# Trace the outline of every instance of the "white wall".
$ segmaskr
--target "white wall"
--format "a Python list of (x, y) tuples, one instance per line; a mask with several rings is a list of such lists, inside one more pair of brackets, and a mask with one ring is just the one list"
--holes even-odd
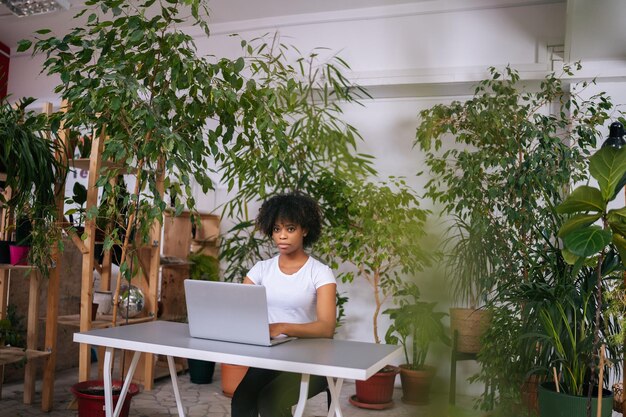
[[(566, 6), (564, 2), (547, 2), (543, 4), (526, 0), (471, 0), (465, 1), (426, 1), (412, 4), (328, 13), (287, 16), (218, 24), (212, 26), (212, 37), (208, 40), (195, 31), (200, 53), (231, 57), (239, 54), (238, 40), (227, 36), (235, 32), (248, 39), (278, 29), (284, 39), (304, 52), (321, 45), (339, 53), (353, 66), (352, 78), (371, 88), (375, 98), (364, 102), (365, 107), (345, 106), (345, 119), (358, 128), (365, 139), (359, 149), (377, 157), (375, 166), (382, 176), (404, 175), (420, 194), (425, 180), (414, 175), (422, 169), (420, 153), (412, 147), (419, 110), (471, 93), (471, 83), (487, 76), (486, 67), (510, 64), (521, 70), (523, 78), (542, 78), (551, 66), (548, 45), (563, 45), (565, 40)], [(9, 90), (14, 97), (33, 96), (58, 103), (52, 90), (57, 81), (39, 74), (42, 58), (23, 55), (12, 56)], [(339, 337), (368, 341), (373, 341), (370, 324), (374, 298), (366, 283), (355, 283), (351, 285), (340, 285), (339, 289), (351, 298), (347, 305), (347, 324), (339, 331)], [(424, 286), (426, 294), (445, 303), (447, 287), (438, 270), (424, 272), (419, 278)], [(626, 102), (626, 89), (620, 78), (626, 73), (616, 62), (595, 69), (594, 75), (606, 73), (620, 80), (612, 87), (617, 102)], [(472, 362), (459, 363), (458, 390), (459, 394), (480, 392), (480, 387), (469, 387), (462, 381), (476, 369)], [(440, 347), (433, 347), (441, 363), (439, 378), (444, 379), (449, 373), (449, 351)], [(209, 211), (221, 197), (219, 193), (198, 200), (208, 206), (200, 208)], [(448, 387), (444, 381), (439, 389)], [(386, 330), (384, 316), (381, 322)]]

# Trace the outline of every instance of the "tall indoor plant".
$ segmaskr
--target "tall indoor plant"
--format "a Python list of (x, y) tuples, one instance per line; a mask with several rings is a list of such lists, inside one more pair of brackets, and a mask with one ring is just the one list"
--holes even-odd
[[(329, 230), (328, 237), (321, 242), (319, 249), (327, 256), (352, 267), (337, 275), (344, 282), (351, 282), (357, 278), (371, 285), (373, 302), (371, 320), (373, 342), (380, 343), (379, 317), (386, 300), (399, 289), (406, 277), (412, 277), (424, 268), (430, 265), (436, 255), (423, 246), (422, 239), (426, 236), (425, 225), (429, 211), (420, 207), (418, 197), (402, 178), (390, 178), (387, 182), (375, 183), (356, 180), (349, 180), (326, 183), (333, 191), (333, 205), (336, 209), (333, 223)], [(366, 395), (369, 386), (367, 381), (357, 381), (357, 397), (359, 404), (371, 402)], [(393, 383), (397, 370), (391, 369), (391, 390), (386, 395), (371, 401), (381, 403), (390, 403)], [(379, 375), (369, 379), (383, 377)]]
[[(521, 284), (533, 280), (530, 267), (542, 265), (546, 232), (554, 226), (553, 208), (562, 201), (562, 190), (571, 183), (586, 179), (585, 158), (594, 147), (601, 127), (613, 110), (610, 100), (603, 94), (586, 97), (578, 94), (589, 82), (572, 87), (565, 79), (581, 66), (574, 64), (559, 75), (552, 73), (539, 82), (522, 81), (518, 73), (509, 67), (503, 70), (490, 68), (490, 77), (478, 83), (473, 96), (466, 101), (437, 105), (420, 113), (420, 124), (417, 130), (415, 145), (425, 152), (429, 175), (426, 194), (441, 206), (444, 216), (456, 216), (471, 225), (476, 218), (482, 222), (482, 241), (490, 250), (490, 277), (487, 282), (493, 284), (489, 298), (489, 304), (500, 324), (514, 323), (522, 318), (524, 301), (507, 302), (507, 296)], [(492, 386), (497, 394), (496, 403), (519, 402), (520, 389), (529, 369), (515, 368), (482, 350), (478, 355), (481, 363), (491, 362), (494, 366), (482, 366), (477, 380)], [(498, 352), (499, 357), (518, 357), (523, 364), (531, 363), (536, 353), (511, 342), (520, 339), (520, 326), (505, 328), (492, 324), (484, 338), (508, 350)], [(488, 407), (492, 402), (487, 394), (481, 404)], [(534, 274), (547, 275), (547, 270), (540, 273), (535, 269)]]
[[(591, 264), (593, 270), (589, 287), (589, 301), (585, 305), (594, 310), (591, 318), (585, 324), (591, 329), (585, 332), (587, 338), (583, 354), (574, 355), (562, 364), (571, 365), (563, 371), (563, 381), (555, 381), (566, 393), (577, 396), (587, 395), (586, 410), (581, 410), (579, 415), (591, 415), (592, 396), (596, 396), (594, 388), (602, 389), (605, 382), (598, 379), (600, 350), (601, 344), (610, 344), (610, 339), (604, 337), (607, 329), (616, 329), (616, 319), (607, 314), (607, 307), (603, 302), (603, 292), (607, 287), (614, 287), (621, 284), (626, 256), (626, 207), (609, 208), (610, 203), (621, 193), (626, 180), (626, 148), (606, 146), (594, 153), (589, 160), (589, 172), (597, 182), (597, 186), (585, 185), (577, 186), (557, 208), (558, 212), (569, 216), (559, 231), (559, 236), (564, 242), (563, 254), (574, 266), (575, 271)], [(562, 339), (558, 333), (551, 330), (557, 328), (550, 317), (545, 317), (544, 324), (549, 330), (550, 340), (557, 351), (562, 344)], [(540, 392), (540, 409), (542, 414), (547, 416), (551, 410), (542, 405), (549, 394)], [(565, 321), (567, 316), (562, 312), (561, 317)], [(606, 415), (611, 415), (611, 410), (605, 410)], [(617, 360), (620, 356), (611, 358)]]
[(428, 404), (431, 383), (437, 368), (425, 364), (431, 343), (438, 341), (449, 344), (450, 340), (446, 333), (442, 320), (448, 314), (441, 312), (435, 311), (436, 302), (426, 302), (420, 300), (420, 290), (414, 282), (403, 283), (393, 296), (399, 306), (385, 310), (382, 314), (388, 314), (392, 322), (385, 336), (387, 344), (402, 344), (406, 363), (400, 365), (400, 373), (403, 391), (402, 401), (411, 404)]
[[(201, 27), (208, 37), (208, 25), (202, 18), (209, 14), (205, 0), (170, 1), (154, 5), (154, 1), (145, 1), (135, 4), (110, 0), (92, 0), (85, 3), (87, 7), (76, 16), (76, 26), (63, 37), (50, 36), (47, 29), (39, 30), (36, 42), (22, 41), (18, 48), (21, 52), (33, 46), (33, 52), (46, 55), (43, 71), (62, 80), (55, 90), (70, 104), (63, 116), (65, 127), (82, 132), (96, 132), (106, 138), (102, 147), (102, 160), (112, 163), (111, 167), (100, 171), (97, 183), (103, 190), (101, 199), (116, 198), (124, 192), (115, 180), (120, 173), (131, 173), (130, 194), (124, 198), (125, 224), (112, 224), (104, 241), (105, 250), (121, 243), (122, 251), (120, 268), (123, 278), (128, 280), (139, 271), (135, 250), (139, 246), (152, 244), (151, 234), (162, 221), (167, 206), (163, 194), (171, 187), (176, 189), (175, 210), (179, 214), (185, 207), (193, 211), (196, 205), (190, 181), (195, 181), (205, 193), (212, 186), (210, 162), (225, 159), (229, 151), (217, 145), (221, 140), (228, 149), (247, 143), (249, 131), (235, 135), (235, 128), (242, 119), (254, 125), (263, 126), (264, 112), (258, 110), (266, 101), (265, 96), (242, 76), (245, 64), (243, 58), (210, 60), (197, 54), (193, 37), (180, 29), (181, 22)], [(96, 210), (87, 211), (87, 224), (94, 222), (97, 215)], [(118, 301), (116, 293), (114, 312)]]

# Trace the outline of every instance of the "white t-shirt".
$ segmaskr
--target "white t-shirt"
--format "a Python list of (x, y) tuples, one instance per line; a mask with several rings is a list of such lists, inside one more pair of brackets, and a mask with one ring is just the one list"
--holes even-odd
[(316, 311), (317, 289), (324, 285), (336, 283), (336, 279), (329, 267), (310, 256), (304, 265), (296, 273), (289, 275), (281, 272), (278, 262), (279, 256), (256, 263), (252, 269), (248, 272), (247, 276), (254, 284), (265, 286), (267, 295), (269, 323), (307, 323), (315, 321), (317, 317)]

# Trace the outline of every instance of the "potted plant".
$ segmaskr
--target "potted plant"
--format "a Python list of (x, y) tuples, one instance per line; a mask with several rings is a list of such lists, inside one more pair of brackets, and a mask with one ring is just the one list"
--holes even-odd
[[(198, 280), (219, 281), (219, 262), (217, 258), (203, 253), (193, 253), (188, 256), (188, 260), (191, 262), (190, 269), (190, 279)], [(191, 382), (198, 384), (207, 384), (212, 382), (213, 375), (216, 362), (193, 359), (187, 359), (190, 377)]]
[[(472, 229), (476, 220), (480, 220), (480, 239), (491, 252), (489, 281), (493, 284), (488, 299), (488, 306), (498, 320), (497, 326), (489, 326), (484, 338), (498, 346), (498, 356), (504, 358), (520, 358), (519, 363), (531, 363), (535, 356), (535, 351), (517, 343), (522, 327), (518, 326), (503, 328), (499, 326), (526, 318), (522, 314), (537, 314), (533, 311), (523, 312), (524, 301), (508, 302), (507, 297), (521, 285), (534, 279), (529, 272), (535, 266), (550, 268), (543, 260), (546, 232), (552, 229), (554, 208), (562, 201), (562, 190), (570, 184), (586, 180), (585, 159), (594, 148), (600, 129), (615, 109), (605, 94), (589, 96), (574, 94), (594, 82), (583, 81), (575, 87), (566, 85), (562, 78), (572, 75), (581, 65), (565, 66), (563, 75), (552, 73), (532, 85), (511, 68), (500, 69), (490, 68), (490, 77), (477, 83), (473, 96), (468, 100), (436, 105), (421, 112), (415, 143), (425, 154), (425, 162), (429, 172), (426, 194), (442, 207), (442, 216), (459, 216)], [(479, 403), (484, 410), (501, 404), (519, 402), (520, 389), (530, 368), (513, 374), (509, 362), (481, 350), (477, 357), (481, 366), (474, 380), (492, 388), (493, 394), (485, 392)], [(448, 245), (447, 252), (454, 257), (455, 253)], [(548, 275), (547, 269), (542, 273), (536, 272), (537, 276)]]
[(402, 401), (409, 404), (421, 405), (429, 403), (430, 386), (436, 372), (436, 368), (425, 364), (431, 342), (440, 341), (449, 345), (451, 341), (446, 334), (442, 319), (448, 314), (435, 311), (436, 302), (426, 302), (420, 300), (420, 291), (415, 283), (405, 283), (394, 293), (394, 298), (399, 305), (398, 307), (385, 310), (382, 314), (388, 314), (392, 322), (385, 336), (387, 344), (400, 344), (404, 349), (405, 363), (400, 365), (400, 374), (403, 392)]
[[(65, 213), (69, 218), (69, 220), (76, 233), (80, 236), (82, 236), (84, 229), (83, 224), (85, 217), (85, 204), (87, 200), (87, 188), (82, 184), (77, 181), (74, 185), (72, 190), (73, 194), (71, 198), (66, 198), (65, 203), (72, 205), (76, 204), (77, 206), (66, 211)], [(75, 213), (77, 216), (76, 223), (74, 217)]]
[[(592, 272), (583, 308), (595, 311), (591, 318), (584, 314), (574, 328), (578, 331), (572, 332), (571, 314), (567, 314), (567, 305), (560, 307), (557, 319), (544, 313), (542, 317), (548, 340), (560, 355), (561, 375), (552, 385), (543, 384), (539, 392), (539, 406), (541, 416), (555, 415), (551, 400), (556, 397), (570, 405), (578, 397), (583, 397), (584, 401), (577, 401), (582, 409), (571, 411), (569, 415), (589, 415), (593, 404), (592, 399), (598, 397), (598, 391), (602, 391), (602, 405), (605, 415), (610, 416), (612, 411), (612, 394), (603, 389), (605, 380), (599, 380), (599, 361), (601, 345), (609, 343), (605, 338), (607, 328), (617, 320), (606, 314), (607, 306), (603, 304), (603, 292), (607, 286), (614, 286), (621, 282), (626, 256), (626, 207), (610, 208), (610, 204), (622, 190), (626, 176), (626, 148), (606, 146), (594, 153), (589, 160), (589, 172), (599, 186), (582, 185), (573, 190), (557, 208), (558, 213), (569, 216), (558, 232), (563, 242), (563, 255), (574, 267), (575, 272), (591, 264)], [(554, 396), (554, 390), (563, 395)]]
[(476, 214), (466, 217), (454, 215), (444, 245), (447, 273), (451, 286), (452, 297), (460, 305), (450, 308), (450, 326), (454, 339), (454, 348), (457, 352), (468, 353), (479, 353), (481, 346), (481, 339), (491, 320), (491, 313), (485, 306), (494, 287), (493, 266), (493, 260), (494, 252), (490, 244), (487, 232), (488, 226), (485, 221), (486, 217)]
[[(379, 327), (379, 315), (386, 300), (400, 288), (403, 276), (413, 276), (425, 267), (430, 265), (435, 256), (424, 248), (420, 241), (426, 234), (424, 229), (428, 210), (420, 208), (417, 196), (402, 178), (392, 178), (381, 184), (356, 180), (338, 181), (328, 185), (335, 191), (333, 205), (337, 208), (333, 222), (320, 247), (329, 258), (351, 265), (352, 269), (338, 275), (343, 282), (351, 282), (357, 278), (367, 282), (372, 288), (373, 309), (371, 319), (373, 341), (380, 344)], [(393, 384), (398, 368), (389, 366), (366, 381), (356, 381), (356, 396), (350, 400), (355, 405), (370, 408), (383, 408), (392, 405)]]
[[(16, 216), (19, 223), (16, 228), (20, 235), (22, 247), (28, 239), (34, 248), (28, 252), (31, 263), (40, 268), (45, 274), (51, 262), (51, 250), (58, 241), (59, 232), (57, 226), (55, 198), (55, 185), (63, 181), (66, 170), (56, 159), (56, 155), (64, 152), (58, 141), (47, 137), (45, 133), (57, 131), (50, 124), (57, 124), (44, 114), (37, 114), (28, 108), (36, 99), (26, 98), (18, 101), (14, 107), (4, 97), (0, 102), (0, 159), (6, 175), (5, 188), (12, 190), (8, 196), (0, 192), (0, 202), (7, 209), (27, 216), (28, 222), (24, 217)], [(29, 222), (33, 223), (31, 232), (22, 228)]]

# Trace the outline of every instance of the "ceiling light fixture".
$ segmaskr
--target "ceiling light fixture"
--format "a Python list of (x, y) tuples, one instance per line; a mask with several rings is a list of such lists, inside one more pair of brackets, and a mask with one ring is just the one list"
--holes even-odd
[(4, 4), (8, 7), (13, 14), (19, 17), (23, 17), (54, 12), (61, 9), (69, 10), (70, 4), (68, 0), (0, 0)]

